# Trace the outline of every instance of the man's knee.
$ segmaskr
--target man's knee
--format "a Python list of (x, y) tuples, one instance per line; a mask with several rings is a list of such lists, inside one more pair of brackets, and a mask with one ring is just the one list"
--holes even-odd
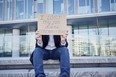
[(42, 50), (42, 48), (38, 47), (37, 47), (33, 50), (35, 51)]
[(59, 50), (66, 51), (68, 51), (68, 48), (66, 47), (60, 47)]
[(42, 48), (37, 47), (34, 49), (34, 53), (38, 54), (36, 53), (41, 54), (42, 54)]
[(60, 47), (59, 49), (61, 54), (69, 54), (68, 48), (66, 47)]

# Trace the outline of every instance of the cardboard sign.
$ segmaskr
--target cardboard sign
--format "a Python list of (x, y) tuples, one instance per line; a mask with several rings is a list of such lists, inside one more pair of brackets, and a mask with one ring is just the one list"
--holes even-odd
[(67, 25), (66, 20), (66, 15), (52, 14), (41, 14), (40, 16), (39, 14), (38, 21), (38, 29), (40, 34), (43, 35), (62, 35), (66, 33), (68, 29), (66, 23)]

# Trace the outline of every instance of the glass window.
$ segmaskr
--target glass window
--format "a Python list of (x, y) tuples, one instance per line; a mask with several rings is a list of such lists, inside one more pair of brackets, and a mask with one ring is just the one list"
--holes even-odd
[(89, 40), (90, 54), (92, 56), (98, 56), (97, 42), (98, 38), (98, 29), (96, 25), (97, 24), (89, 24)]
[(79, 0), (79, 6), (85, 6), (85, 0)]
[(73, 43), (73, 49), (72, 47), (73, 52), (73, 56), (116, 56), (116, 21), (115, 19), (107, 20), (99, 19), (98, 24), (97, 26), (96, 23), (88, 24), (84, 23), (86, 24), (80, 24), (73, 26), (74, 37), (72, 41)]
[(30, 55), (29, 54), (28, 50), (26, 49), (28, 48), (27, 43), (28, 41), (26, 37), (27, 35), (26, 34), (28, 30), (28, 27), (25, 25), (29, 25), (27, 24), (23, 25), (22, 26), (20, 29), (20, 51), (19, 52), (21, 57), (26, 56)]
[(73, 56), (80, 56), (82, 54), (79, 53), (78, 44), (78, 36), (79, 34), (78, 25), (74, 25), (76, 26), (73, 26), (73, 50), (72, 48), (73, 52)]
[[(4, 56), (7, 57), (11, 57), (12, 55), (12, 33), (7, 33), (6, 35), (5, 33), (4, 41), (5, 45), (4, 46)], [(7, 29), (7, 31), (8, 31), (8, 30)]]
[(101, 56), (107, 56), (107, 52), (109, 51), (109, 44), (108, 46), (109, 38), (109, 33), (108, 35), (109, 30), (108, 27), (109, 29), (108, 22), (107, 20), (99, 20), (99, 31), (98, 29), (99, 33), (98, 40), (99, 45), (98, 50), (98, 54)]
[(78, 41), (79, 45), (79, 50), (82, 56), (86, 56), (90, 55), (90, 53), (88, 43), (88, 29), (87, 24), (81, 24), (83, 25), (79, 25), (79, 43)]
[(25, 15), (24, 8), (25, 10), (24, 3), (25, 0), (16, 0), (16, 19), (24, 19), (25, 17), (24, 18)]
[(20, 58), (21, 57), (29, 56), (30, 54), (31, 53), (32, 53), (35, 47), (35, 37), (36, 25), (38, 24), (32, 23), (28, 23), (26, 24), (20, 28), (20, 52), (19, 50), (20, 54)]
[[(24, 4), (25, 2), (24, 7), (25, 7), (24, 10), (25, 14), (25, 18), (28, 18), (28, 0), (25, 0)], [(31, 1), (32, 0), (30, 0), (30, 1)], [(30, 4), (30, 6), (31, 6), (31, 5)]]
[(46, 0), (46, 13), (49, 14), (53, 14), (53, 0)]
[(12, 5), (13, 7), (12, 2), (13, 4), (12, 0), (7, 0), (6, 3), (7, 4), (6, 7), (6, 20), (12, 20)]
[(26, 38), (27, 42), (26, 40), (27, 47), (27, 51), (30, 55), (32, 53), (35, 47), (35, 31), (29, 31), (27, 34)]
[(93, 0), (79, 0), (78, 4), (79, 2), (78, 10), (78, 14), (87, 14), (85, 13), (89, 14), (87, 13), (93, 13), (94, 11), (93, 4)]
[(78, 10), (78, 14), (82, 14), (86, 13), (85, 0), (79, 0), (78, 4), (79, 2)]
[(114, 0), (111, 0), (111, 3), (114, 3)]
[(3, 54), (4, 48), (4, 32), (3, 28), (0, 28), (0, 57), (3, 57), (5, 55)]
[(116, 11), (116, 1), (115, 0), (111, 0), (110, 9), (112, 11)]
[(34, 36), (35, 32), (36, 31), (32, 32), (27, 32), (26, 35), (20, 35), (20, 57), (22, 57), (29, 56), (33, 51), (35, 47), (35, 37), (34, 39), (35, 35)]
[(53, 10), (54, 14), (63, 14), (64, 12), (64, 5), (63, 0), (54, 0), (53, 3)]
[(90, 52), (88, 40), (88, 28), (86, 24), (85, 25), (81, 24), (79, 25), (77, 26), (79, 27), (75, 26), (74, 29), (74, 48), (73, 55), (76, 56), (86, 56), (90, 55)]
[[(101, 12), (101, 0), (97, 0), (98, 10), (98, 12)], [(97, 7), (96, 8), (97, 10)]]
[(12, 29), (8, 28), (0, 28), (0, 44), (1, 42), (0, 49), (0, 57), (11, 57), (12, 55)]
[(73, 15), (74, 13), (74, 0), (68, 0), (68, 15)]
[[(38, 24), (32, 23), (28, 24), (29, 26), (28, 25), (28, 30), (26, 34), (26, 41), (27, 39), (26, 43), (27, 45), (26, 44), (27, 48), (27, 51), (30, 55), (32, 53), (35, 47), (35, 41), (36, 43), (35, 36), (35, 32), (37, 27), (35, 26)], [(32, 27), (32, 25), (33, 25), (33, 26)]]
[(35, 0), (28, 0), (27, 4), (28, 2), (27, 6), (28, 5), (27, 9), (28, 7), (28, 12), (27, 10), (28, 14), (28, 18), (33, 18), (34, 16), (34, 2), (33, 1)]
[(42, 0), (38, 0), (38, 12), (39, 14), (43, 13), (43, 8), (44, 10), (43, 6), (44, 8), (44, 1)]
[(26, 42), (26, 35), (20, 35), (20, 52), (19, 52), (21, 57), (26, 56), (28, 56), (27, 46), (25, 45), (27, 45)]
[(90, 4), (87, 6), (90, 6), (90, 13), (94, 13), (94, 8), (93, 4), (94, 4), (93, 0), (90, 0)]
[(112, 56), (116, 56), (116, 20), (111, 20), (109, 26), (109, 41), (110, 39), (109, 48), (110, 49), (108, 53), (108, 54)]
[(89, 6), (89, 0), (87, 0), (87, 6)]
[(104, 0), (106, 1), (102, 0), (101, 1), (101, 8), (102, 12), (106, 12), (110, 11), (110, 0)]
[(3, 0), (0, 0), (0, 21), (3, 20)]

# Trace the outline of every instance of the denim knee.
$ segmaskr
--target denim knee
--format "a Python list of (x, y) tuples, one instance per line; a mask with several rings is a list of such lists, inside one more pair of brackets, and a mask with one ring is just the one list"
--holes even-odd
[(69, 52), (67, 47), (61, 47), (59, 48), (60, 54), (65, 54), (69, 55)]
[(42, 54), (42, 48), (38, 48), (38, 47), (34, 49), (34, 53), (41, 54)]

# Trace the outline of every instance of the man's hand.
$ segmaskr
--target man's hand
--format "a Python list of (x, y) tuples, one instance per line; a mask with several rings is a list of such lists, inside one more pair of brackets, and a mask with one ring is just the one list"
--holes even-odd
[(36, 38), (38, 43), (42, 43), (42, 35), (39, 34), (39, 31), (36, 31), (35, 34), (35, 38)]
[(68, 30), (65, 34), (60, 36), (61, 40), (61, 42), (63, 45), (66, 41), (64, 40), (66, 40), (68, 35)]

